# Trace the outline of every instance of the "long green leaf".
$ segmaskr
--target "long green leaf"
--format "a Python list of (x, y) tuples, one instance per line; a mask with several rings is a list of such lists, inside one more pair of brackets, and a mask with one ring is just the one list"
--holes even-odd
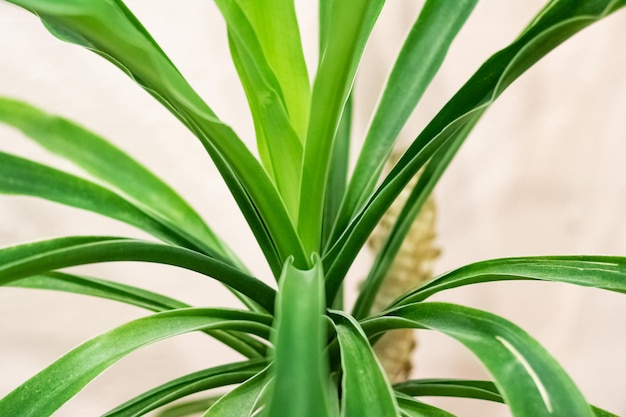
[(53, 35), (65, 41), (83, 46), (109, 60), (130, 76), (165, 106), (199, 138), (229, 187), (254, 233), (261, 242), (270, 241), (262, 247), (274, 271), (277, 263), (271, 254), (275, 249), (280, 258), (279, 265), (290, 256), (294, 256), (296, 265), (305, 266), (309, 264), (309, 259), (305, 254), (282, 200), (264, 169), (231, 128), (222, 123), (211, 109), (206, 105), (139, 22), (120, 0), (109, 0), (98, 2), (87, 0), (77, 0), (70, 2), (59, 0), (10, 0), (10, 2), (26, 9), (39, 16), (46, 27)]
[(443, 2), (436, 0), (429, 0), (424, 5), (406, 40), (393, 68), (379, 104), (373, 118), (356, 164), (337, 224), (338, 230), (344, 229), (353, 214), (366, 200), (373, 190), (391, 151), (398, 135), (444, 60), (449, 47), (476, 5), (477, 0), (465, 0), (450, 2)]
[(38, 197), (66, 205), (90, 211), (127, 223), (147, 232), (163, 240), (196, 250), (206, 251), (210, 255), (223, 259), (224, 255), (208, 248), (199, 241), (181, 230), (174, 224), (159, 216), (151, 214), (112, 191), (92, 182), (36, 162), (0, 151), (0, 193), (15, 195), (22, 195)]
[[(22, 288), (51, 290), (93, 296), (100, 298), (108, 299), (147, 309), (154, 312), (158, 312), (190, 307), (186, 304), (177, 300), (149, 291), (120, 283), (91, 277), (76, 275), (53, 271), (40, 275), (31, 276), (10, 282), (4, 286)], [(240, 333), (227, 332), (219, 330), (210, 330), (205, 332), (248, 358), (264, 357), (267, 352), (267, 346), (256, 339)]]
[(267, 379), (267, 369), (265, 369), (238, 386), (215, 402), (203, 415), (203, 417), (251, 417), (259, 404), (259, 400), (263, 395), (267, 389), (269, 381)]
[(396, 328), (425, 328), (441, 332), (459, 341), (474, 353), (492, 375), (498, 388), (515, 417), (540, 417), (545, 416), (592, 417), (593, 413), (580, 391), (554, 358), (537, 342), (525, 332), (510, 322), (494, 314), (462, 306), (443, 303), (416, 303), (388, 311), (386, 315), (363, 322), (362, 327), (370, 336)]
[(22, 278), (72, 266), (119, 261), (136, 261), (166, 264), (191, 270), (213, 278), (253, 300), (269, 312), (273, 311), (275, 291), (262, 282), (222, 262), (197, 252), (179, 247), (124, 238), (79, 236), (54, 239), (9, 247), (0, 249), (0, 286)]
[(96, 178), (121, 192), (144, 211), (155, 211), (193, 236), (225, 257), (237, 258), (204, 222), (182, 197), (153, 173), (115, 146), (103, 138), (65, 118), (49, 114), (22, 101), (0, 97), (0, 121), (22, 131), (25, 135), (46, 149), (72, 162)]
[(315, 267), (310, 270), (299, 270), (289, 262), (285, 265), (280, 284), (276, 305), (276, 317), (274, 325), (275, 332), (272, 339), (275, 347), (275, 356), (272, 370), (273, 382), (266, 412), (270, 417), (303, 417), (316, 416), (323, 417), (330, 416), (330, 403), (328, 398), (329, 366), (323, 350), (327, 337), (324, 318), (325, 304), (321, 263), (318, 258)]
[[(490, 381), (472, 380), (444, 379), (428, 379), (424, 380), (411, 380), (393, 385), (397, 392), (413, 396), (434, 396), (457, 397), (477, 399), (498, 402), (502, 403), (504, 400), (494, 383)], [(609, 412), (592, 405), (591, 408), (596, 417), (619, 417)]]
[(598, 0), (587, 2), (575, 0), (556, 0), (549, 4), (527, 30), (510, 45), (487, 60), (471, 78), (443, 108), (419, 135), (362, 209), (355, 217), (335, 244), (324, 256), (324, 262), (328, 284), (327, 296), (329, 300), (337, 290), (346, 272), (369, 235), (384, 213), (416, 173), (420, 170), (442, 145), (466, 133), (464, 126), (475, 124), (484, 112), (513, 81), (545, 55), (564, 41), (586, 27), (600, 20), (626, 4), (625, 0)]
[(250, 0), (236, 0), (252, 24), (267, 63), (275, 75), (280, 87), (289, 119), (299, 137), (303, 140), (307, 130), (310, 105), (310, 88), (309, 81), (294, 4), (294, 0), (274, 0), (262, 2)]
[(264, 337), (268, 337), (271, 318), (255, 313), (233, 310), (221, 309), (191, 308), (160, 313), (130, 322), (90, 340), (71, 351), (30, 379), (0, 400), (0, 415), (16, 417), (42, 417), (49, 416), (101, 373), (120, 359), (143, 346), (174, 336), (194, 331), (212, 329), (245, 331)]
[(131, 417), (140, 416), (150, 411), (171, 403), (176, 400), (195, 393), (223, 386), (242, 383), (258, 374), (266, 366), (266, 361), (262, 359), (228, 364), (210, 368), (177, 378), (169, 382), (152, 389), (128, 401), (103, 415), (102, 417)]
[(321, 252), (321, 245), (324, 204), (333, 142), (354, 78), (366, 42), (383, 5), (385, 0), (366, 0), (357, 2), (335, 1), (326, 2), (324, 32), (327, 39), (320, 54), (320, 60), (313, 88), (311, 102), (311, 112), (304, 152), (304, 158), (300, 194), (300, 209), (298, 219), (298, 231), (305, 249), (308, 253)]
[(484, 261), (468, 265), (442, 275), (399, 299), (397, 304), (409, 304), (421, 301), (442, 290), (468, 285), (485, 282), (513, 280), (535, 280), (566, 283), (603, 289), (622, 293), (626, 293), (626, 257), (573, 255), (568, 256), (532, 257), (506, 258)]
[(403, 243), (422, 207), (433, 190), (439, 179), (443, 174), (465, 138), (474, 127), (470, 124), (463, 128), (464, 132), (452, 141), (448, 142), (437, 151), (420, 174), (417, 182), (411, 191), (395, 222), (392, 227), (388, 237), (377, 254), (373, 264), (369, 271), (368, 275), (362, 285), (353, 309), (353, 315), (358, 319), (362, 319), (369, 314), (377, 293), (393, 263)]
[(333, 311), (330, 315), (335, 325), (341, 352), (342, 376), (342, 403), (341, 417), (357, 416), (362, 417), (397, 417), (399, 410), (393, 393), (382, 368), (368, 340), (357, 322), (351, 317), (338, 311)]
[[(252, 23), (263, 24), (262, 19), (269, 19), (271, 15), (265, 16), (256, 16), (255, 9), (264, 9), (267, 13), (272, 10), (267, 3), (259, 7), (256, 2), (229, 0), (217, 0), (216, 2), (228, 24), (229, 42), (233, 59), (246, 93), (254, 121), (260, 155), (267, 171), (271, 174), (295, 224), (297, 217), (298, 196), (302, 158), (302, 143), (290, 120), (280, 83), (266, 58), (263, 47)], [(244, 11), (248, 11), (248, 16)]]

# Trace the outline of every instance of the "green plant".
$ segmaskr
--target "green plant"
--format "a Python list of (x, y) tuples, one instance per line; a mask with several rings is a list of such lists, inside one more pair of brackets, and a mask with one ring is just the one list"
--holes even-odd
[[(226, 182), (265, 256), (278, 290), (251, 276), (239, 256), (219, 239), (188, 204), (157, 178), (103, 139), (67, 120), (47, 114), (27, 104), (11, 99), (0, 99), (0, 120), (23, 131), (26, 136), (83, 169), (93, 181), (5, 153), (0, 154), (0, 192), (35, 196), (102, 214), (143, 229), (164, 243), (117, 237), (75, 236), (18, 245), (0, 250), (0, 280), (1, 284), (73, 292), (117, 300), (155, 311), (154, 315), (135, 320), (77, 347), (0, 401), (0, 416), (48, 416), (115, 361), (144, 345), (187, 332), (202, 331), (236, 350), (249, 359), (187, 375), (121, 405), (106, 415), (139, 415), (193, 393), (233, 384), (241, 384), (212, 403), (202, 403), (208, 415), (333, 416), (450, 415), (414, 398), (434, 394), (505, 401), (515, 416), (578, 416), (611, 415), (590, 406), (561, 367), (542, 347), (519, 328), (496, 315), (457, 305), (424, 301), (441, 290), (490, 281), (520, 279), (556, 281), (625, 292), (626, 257), (584, 256), (501, 259), (473, 264), (448, 273), (400, 297), (382, 313), (371, 314), (372, 301), (415, 216), (473, 126), (504, 89), (545, 54), (578, 31), (626, 5), (624, 0), (551, 1), (511, 45), (492, 56), (429, 123), (382, 181), (378, 180), (398, 133), (440, 65), (448, 48), (477, 1), (427, 1), (397, 60), (353, 171), (348, 173), (351, 104), (350, 91), (364, 46), (384, 1), (320, 1), (320, 61), (313, 83), (309, 82), (291, 0), (267, 2), (216, 0), (228, 26), (230, 47), (254, 120), (260, 160), (256, 159), (231, 128), (223, 124), (194, 91), (146, 31), (120, 0), (90, 1), (11, 0), (38, 15), (48, 30), (63, 40), (81, 45), (113, 62), (148, 91), (198, 137)], [(427, 328), (452, 336), (472, 351), (491, 373), (494, 381), (416, 380), (389, 386), (371, 350), (379, 335), (397, 328)], [(205, 274), (227, 286), (242, 302), (246, 309), (195, 308), (162, 295), (100, 279), (57, 271), (72, 266), (115, 261), (140, 261), (167, 264)], [(421, 169), (421, 174), (388, 239), (377, 258), (350, 314), (344, 311), (340, 295), (342, 283), (358, 252), (386, 210)]]

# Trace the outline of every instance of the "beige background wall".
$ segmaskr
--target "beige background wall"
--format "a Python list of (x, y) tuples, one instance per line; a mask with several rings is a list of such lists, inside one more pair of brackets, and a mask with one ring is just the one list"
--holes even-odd
[[(623, 163), (626, 150), (626, 15), (624, 11), (579, 35), (515, 83), (481, 121), (436, 191), (439, 207), (439, 244), (444, 252), (436, 268), (440, 273), (472, 261), (504, 256), (577, 253), (626, 255), (626, 171)], [(110, 139), (164, 177), (184, 195), (232, 245), (245, 252), (258, 275), (267, 275), (260, 253), (201, 146), (159, 105), (112, 66), (84, 50), (58, 42), (47, 34), (34, 17), (1, 1), (0, 6), (0, 95), (17, 97), (73, 119)], [(508, 283), (477, 286), (444, 293), (437, 299), (465, 304), (501, 314), (525, 328), (557, 357), (593, 403), (626, 416), (626, 301), (622, 295), (540, 283)], [(0, 396), (75, 345), (145, 312), (109, 302), (79, 296), (10, 289), (0, 290)], [(193, 0), (183, 2), (134, 0), (127, 2), (209, 104), (248, 141), (252, 142), (252, 127), (228, 57), (223, 26), (212, 2)], [(122, 400), (178, 375), (237, 357), (228, 350), (197, 335), (188, 335), (147, 348), (120, 362), (62, 409), (57, 416), (97, 416)], [(406, 144), (483, 60), (513, 39), (541, 6), (541, 0), (482, 0), (401, 139)], [(144, 236), (129, 227), (89, 214), (26, 198), (0, 197), (0, 246), (59, 235), (84, 233)], [(357, 86), (356, 134), (363, 132), (389, 64), (422, 2), (389, 1), (366, 57), (363, 75)], [(120, 264), (83, 268), (90, 273), (167, 293), (196, 305), (237, 305), (230, 295), (200, 276), (154, 265)], [(421, 333), (415, 377), (485, 377), (480, 367), (458, 344), (435, 334)], [(0, 149), (67, 167), (11, 130), (0, 125)], [(500, 407), (468, 401), (451, 404), (450, 409), (465, 417), (507, 416)], [(308, 50), (315, 50), (315, 16), (313, 2), (297, 1)], [(359, 279), (369, 260), (366, 254), (355, 268), (353, 280)]]

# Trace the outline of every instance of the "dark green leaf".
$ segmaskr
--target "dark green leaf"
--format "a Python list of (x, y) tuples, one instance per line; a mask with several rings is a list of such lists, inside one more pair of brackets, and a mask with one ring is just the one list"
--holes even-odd
[(577, 255), (571, 256), (532, 257), (506, 258), (484, 261), (468, 265), (440, 276), (398, 300), (397, 304), (408, 304), (421, 301), (440, 291), (467, 285), (485, 282), (513, 280), (535, 280), (567, 283), (603, 289), (622, 293), (626, 293), (626, 258), (611, 256), (592, 256)]
[(423, 403), (402, 395), (398, 395), (397, 400), (398, 404), (403, 416), (408, 417), (455, 417), (455, 416), (445, 411), (431, 405)]
[(72, 266), (119, 261), (136, 261), (166, 264), (191, 270), (213, 278), (253, 300), (268, 311), (273, 311), (275, 291), (262, 282), (222, 262), (197, 252), (178, 247), (124, 238), (77, 236), (49, 240), (31, 243), (0, 249), (0, 285), (22, 278)]

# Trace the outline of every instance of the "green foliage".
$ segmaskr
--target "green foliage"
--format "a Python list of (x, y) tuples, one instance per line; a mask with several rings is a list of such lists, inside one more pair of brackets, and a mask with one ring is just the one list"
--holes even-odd
[[(505, 402), (515, 417), (612, 415), (589, 405), (569, 376), (541, 345), (514, 324), (493, 314), (458, 305), (424, 301), (442, 290), (491, 281), (524, 280), (561, 282), (626, 293), (626, 258), (598, 256), (543, 257), (498, 259), (469, 265), (447, 273), (400, 297), (382, 313), (371, 315), (372, 302), (417, 213), (454, 156), (484, 112), (512, 82), (554, 48), (584, 28), (626, 5), (626, 0), (551, 0), (517, 39), (487, 60), (416, 137), (389, 174), (380, 176), (398, 134), (444, 60), (448, 49), (472, 12), (477, 0), (427, 1), (409, 33), (393, 67), (352, 172), (348, 169), (354, 82), (365, 46), (384, 4), (384, 0), (320, 0), (319, 60), (314, 76), (308, 76), (293, 0), (216, 0), (226, 23), (231, 54), (253, 116), (259, 159), (203, 100), (121, 0), (8, 0), (36, 15), (53, 36), (93, 51), (121, 69), (164, 106), (197, 137), (222, 176), (262, 250), (278, 288), (272, 288), (246, 270), (243, 255), (227, 247), (190, 205), (158, 177), (101, 137), (68, 120), (13, 99), (0, 98), (0, 121), (79, 168), (82, 174), (73, 174), (13, 155), (0, 152), (0, 193), (35, 197), (89, 211), (129, 224), (162, 241), (158, 243), (122, 237), (74, 236), (14, 245), (0, 250), (0, 285), (67, 292), (104, 298), (147, 309), (153, 313), (113, 329), (78, 346), (0, 400), (0, 416), (49, 416), (117, 360), (148, 344), (191, 331), (203, 331), (249, 359), (202, 370), (159, 385), (108, 412), (107, 416), (139, 416), (161, 407), (161, 416), (178, 416), (200, 411), (205, 416), (346, 416), (452, 416), (448, 412), (418, 401), (420, 396), (453, 396)], [(416, 380), (391, 386), (371, 348), (383, 333), (400, 328), (431, 329), (458, 340), (482, 362), (494, 381)], [(244, 302), (242, 310), (192, 307), (164, 295), (98, 278), (70, 274), (59, 270), (80, 265), (124, 261), (159, 263), (194, 271), (224, 285)], [(417, 173), (421, 174), (359, 294), (351, 315), (342, 310), (341, 288), (347, 272), (383, 214)], [(230, 392), (184, 403), (174, 402), (193, 394), (236, 383)]]

